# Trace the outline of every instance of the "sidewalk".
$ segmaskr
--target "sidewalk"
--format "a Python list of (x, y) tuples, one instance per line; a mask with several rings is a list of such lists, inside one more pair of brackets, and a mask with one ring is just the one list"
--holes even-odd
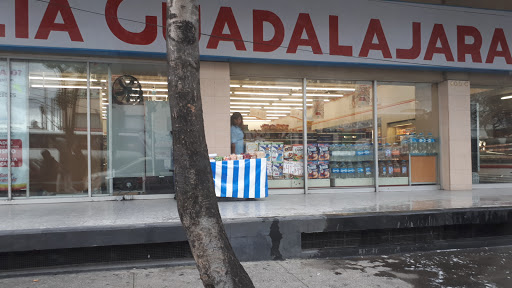
[[(347, 215), (367, 213), (405, 212), (447, 209), (498, 207), (512, 206), (512, 192), (510, 188), (493, 188), (489, 189), (476, 189), (468, 191), (445, 191), (433, 190), (429, 191), (369, 192), (345, 192), (341, 189), (336, 193), (327, 194), (271, 195), (265, 199), (249, 201), (219, 201), (219, 207), (223, 220), (227, 222), (251, 218), (302, 216), (340, 214)], [(157, 200), (141, 200), (40, 204), (0, 205), (0, 214), (2, 218), (0, 222), (0, 231), (70, 228), (93, 226), (97, 228), (128, 225), (142, 225), (150, 223), (173, 223), (180, 224), (176, 201), (172, 199), (161, 199)]]
[[(247, 201), (220, 201), (219, 206), (229, 241), (240, 261), (265, 261), (283, 258), (290, 259), (379, 254), (488, 246), (508, 245), (512, 239), (512, 205), (512, 190), (503, 187), (491, 189), (475, 189), (471, 191), (430, 191), (374, 192), (357, 193), (340, 190), (330, 194), (272, 195), (266, 199)], [(115, 263), (129, 260), (145, 260), (151, 253), (151, 259), (178, 259), (190, 257), (186, 235), (179, 219), (175, 200), (171, 199), (153, 200), (111, 201), (45, 204), (0, 205), (0, 255), (14, 255), (0, 263), (0, 269), (12, 271), (17, 269), (91, 263)], [(41, 262), (31, 260), (31, 251), (39, 251)]]
[[(343, 287), (378, 287), (382, 288), (415, 287), (511, 287), (512, 247), (501, 247), (429, 252), (425, 253), (399, 254), (388, 256), (359, 257), (348, 259), (323, 259), (247, 262), (243, 264), (256, 287), (268, 288)], [(203, 287), (195, 266), (136, 269), (125, 269), (106, 271), (59, 274), (58, 269), (46, 275), (0, 279), (0, 287), (19, 288), (33, 287), (38, 288), (94, 288), (98, 287), (125, 288), (196, 288)]]

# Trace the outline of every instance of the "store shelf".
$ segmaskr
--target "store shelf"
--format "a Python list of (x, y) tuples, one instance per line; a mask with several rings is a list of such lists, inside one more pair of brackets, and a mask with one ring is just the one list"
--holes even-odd
[(360, 186), (370, 186), (374, 185), (374, 179), (372, 178), (350, 178), (346, 179), (330, 179), (331, 181), (331, 186), (334, 187), (355, 186), (355, 187)]
[(304, 186), (304, 180), (300, 179), (285, 179), (283, 180), (268, 180), (268, 188), (270, 189), (289, 188), (303, 188)]
[(408, 177), (380, 177), (379, 180), (379, 185), (382, 186), (391, 186), (408, 185)]
[(314, 188), (321, 187), (331, 187), (331, 183), (330, 180), (332, 179), (308, 179), (308, 186), (311, 187), (316, 187)]

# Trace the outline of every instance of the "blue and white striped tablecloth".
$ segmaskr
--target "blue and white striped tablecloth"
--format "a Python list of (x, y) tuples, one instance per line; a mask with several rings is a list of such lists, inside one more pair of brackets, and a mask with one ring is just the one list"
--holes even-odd
[(226, 161), (221, 161), (211, 162), (212, 173), (214, 178), (215, 191), (217, 197), (250, 198), (263, 198), (268, 197), (268, 186), (266, 161), (265, 157), (260, 159), (253, 159)]

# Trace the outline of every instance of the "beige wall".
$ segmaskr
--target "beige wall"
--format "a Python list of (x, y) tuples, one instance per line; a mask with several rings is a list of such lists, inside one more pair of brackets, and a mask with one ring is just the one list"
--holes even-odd
[(213, 62), (201, 62), (200, 73), (200, 78), (201, 92), (206, 140), (208, 148), (208, 152), (211, 154), (215, 153), (221, 156), (229, 155), (230, 151), (230, 121), (229, 96), (230, 74), (229, 63)]
[(439, 84), (438, 95), (439, 95), (440, 131), (440, 148), (441, 156), (440, 169), (441, 183), (444, 190), (467, 190), (472, 188), (471, 147), (470, 106), (470, 86), (468, 81), (462, 81), (448, 80)]

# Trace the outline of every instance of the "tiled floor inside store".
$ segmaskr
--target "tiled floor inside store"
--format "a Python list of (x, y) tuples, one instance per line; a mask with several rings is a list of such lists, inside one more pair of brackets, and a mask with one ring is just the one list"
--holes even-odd
[[(273, 217), (333, 214), (400, 212), (445, 209), (512, 206), (512, 188), (498, 186), (494, 188), (475, 188), (471, 191), (440, 191), (436, 190), (391, 192), (383, 191), (378, 193), (372, 192), (345, 192), (341, 190), (336, 193), (318, 193), (303, 195), (271, 195), (266, 199), (252, 200), (220, 201), (219, 205), (222, 217), (226, 221), (233, 221), (244, 218)], [(103, 227), (155, 223), (179, 222), (179, 217), (177, 212), (176, 201), (172, 199), (159, 199), (157, 200), (105, 201), (70, 203), (0, 205), (0, 231), (35, 229), (51, 229), (71, 227), (84, 227), (88, 226)]]

